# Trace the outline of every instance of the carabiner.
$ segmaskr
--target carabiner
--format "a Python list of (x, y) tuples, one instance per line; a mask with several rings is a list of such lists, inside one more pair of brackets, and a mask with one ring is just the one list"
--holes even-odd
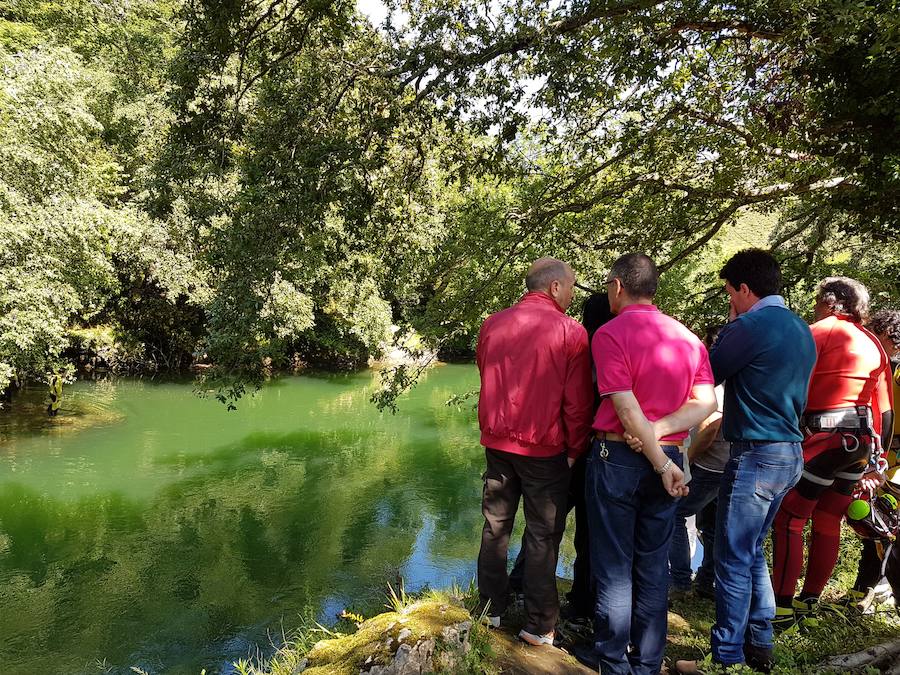
[[(841, 438), (842, 444), (844, 450), (849, 453), (853, 453), (857, 451), (860, 446), (860, 442), (858, 438), (854, 435), (850, 434), (841, 434)], [(847, 440), (848, 438), (853, 440), (853, 446), (849, 447)]]

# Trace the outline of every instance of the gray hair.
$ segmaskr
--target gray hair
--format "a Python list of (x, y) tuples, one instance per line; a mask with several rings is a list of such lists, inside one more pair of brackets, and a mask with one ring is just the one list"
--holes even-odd
[(858, 322), (863, 322), (867, 320), (869, 307), (869, 293), (865, 286), (857, 280), (851, 278), (838, 276), (825, 278), (819, 285), (816, 298), (818, 302), (823, 302), (832, 308), (834, 312), (846, 314)]
[(553, 281), (566, 281), (573, 274), (570, 267), (564, 262), (554, 258), (548, 257), (543, 257), (534, 262), (527, 272), (525, 281), (528, 291), (544, 291), (548, 289)]

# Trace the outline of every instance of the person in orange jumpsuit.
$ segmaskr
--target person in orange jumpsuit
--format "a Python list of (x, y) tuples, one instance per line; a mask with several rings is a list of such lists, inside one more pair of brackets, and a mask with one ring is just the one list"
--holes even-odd
[[(889, 359), (878, 338), (862, 326), (868, 315), (869, 295), (860, 282), (844, 277), (828, 277), (819, 285), (815, 313), (816, 321), (811, 327), (817, 350), (817, 361), (811, 378), (807, 407), (801, 422), (804, 433), (804, 468), (801, 479), (785, 498), (775, 519), (773, 530), (773, 586), (776, 597), (775, 630), (783, 630), (816, 610), (819, 597), (834, 569), (838, 556), (841, 520), (861, 479), (866, 487), (874, 489), (881, 480), (878, 466), (882, 445), (889, 446), (893, 423), (892, 411), (891, 371)], [(795, 600), (794, 595), (803, 564), (803, 531), (811, 517), (812, 526), (806, 575), (802, 592)]]
[[(856, 582), (844, 600), (844, 604), (855, 607), (859, 611), (865, 613), (873, 611), (876, 605), (886, 600), (890, 595), (885, 586), (890, 588), (895, 598), (900, 598), (900, 547), (895, 551), (891, 548), (891, 554), (876, 538), (864, 538)], [(900, 499), (900, 417), (895, 413), (900, 401), (900, 310), (883, 309), (873, 315), (867, 327), (877, 336), (892, 362), (893, 373), (894, 423), (892, 444), (884, 447), (888, 467), (886, 472), (887, 480), (881, 489)], [(890, 584), (883, 584), (883, 577), (888, 577)]]

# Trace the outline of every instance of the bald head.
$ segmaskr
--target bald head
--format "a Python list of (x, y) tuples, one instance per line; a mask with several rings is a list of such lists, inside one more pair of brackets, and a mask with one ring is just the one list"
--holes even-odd
[(557, 259), (549, 257), (542, 257), (533, 263), (530, 267), (526, 275), (526, 288), (530, 291), (547, 291), (553, 281), (565, 281), (574, 276), (574, 275), (569, 265)]
[(542, 257), (534, 262), (530, 267), (526, 275), (526, 288), (531, 292), (542, 292), (551, 296), (565, 310), (571, 302), (574, 290), (575, 275), (570, 266), (564, 262), (550, 257)]

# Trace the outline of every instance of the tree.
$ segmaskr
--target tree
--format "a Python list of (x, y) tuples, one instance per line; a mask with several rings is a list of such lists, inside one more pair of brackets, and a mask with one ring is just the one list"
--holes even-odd
[[(150, 219), (132, 199), (165, 117), (160, 108), (158, 73), (166, 38), (158, 3), (142, 2), (103, 6), (84, 0), (60, 2), (2, 4), (0, 30), (0, 186), (0, 392), (14, 379), (41, 378), (60, 362), (73, 328), (97, 322), (124, 324), (141, 335), (143, 348), (169, 358), (157, 348), (191, 351), (195, 344), (178, 344), (160, 332), (174, 330), (168, 321), (159, 322), (159, 315), (174, 314), (204, 287), (202, 273), (194, 264), (190, 244), (178, 236), (178, 219), (165, 223)], [(142, 296), (158, 301), (156, 313), (139, 311)]]
[(259, 376), (265, 364), (285, 368), (295, 352), (306, 362), (355, 366), (388, 342), (395, 309), (415, 287), (419, 259), (435, 246), (430, 208), (433, 173), (428, 145), (436, 136), (429, 114), (409, 114), (410, 96), (398, 96), (396, 85), (378, 74), (390, 65), (384, 40), (357, 15), (354, 3), (312, 3), (273, 0), (265, 3), (194, 2), (181, 15), (185, 25), (172, 71), (172, 106), (177, 116), (158, 172), (162, 177), (151, 207), (162, 218), (179, 199), (186, 205), (205, 255), (215, 273), (216, 292), (209, 308), (209, 348), (220, 376)]
[[(900, 152), (897, 143), (900, 18), (883, 1), (851, 5), (839, 1), (710, 3), (643, 0), (549, 3), (542, 0), (486, 4), (452, 1), (392, 3), (409, 18), (403, 27), (385, 23), (399, 61), (390, 74), (414, 90), (417, 102), (432, 102), (445, 115), (494, 140), (490, 163), (477, 153), (460, 166), (460, 186), (475, 172), (513, 187), (510, 199), (498, 209), (476, 196), (464, 210), (466, 217), (482, 221), (481, 227), (453, 229), (459, 261), (479, 257), (477, 267), (497, 272), (474, 279), (481, 302), (463, 304), (454, 324), (469, 331), (490, 310), (511, 299), (509, 271), (522, 272), (530, 256), (556, 252), (595, 276), (616, 254), (634, 249), (650, 252), (661, 264), (665, 285), (678, 286), (687, 265), (694, 265), (725, 230), (752, 214), (775, 214), (779, 221), (771, 240), (787, 264), (790, 285), (802, 291), (813, 273), (831, 265), (827, 256), (849, 241), (861, 242), (867, 259), (877, 267), (885, 247), (897, 251)], [(459, 294), (442, 283), (431, 299), (433, 314), (449, 319), (446, 309), (458, 306)], [(706, 293), (692, 295), (694, 308), (705, 303)]]

